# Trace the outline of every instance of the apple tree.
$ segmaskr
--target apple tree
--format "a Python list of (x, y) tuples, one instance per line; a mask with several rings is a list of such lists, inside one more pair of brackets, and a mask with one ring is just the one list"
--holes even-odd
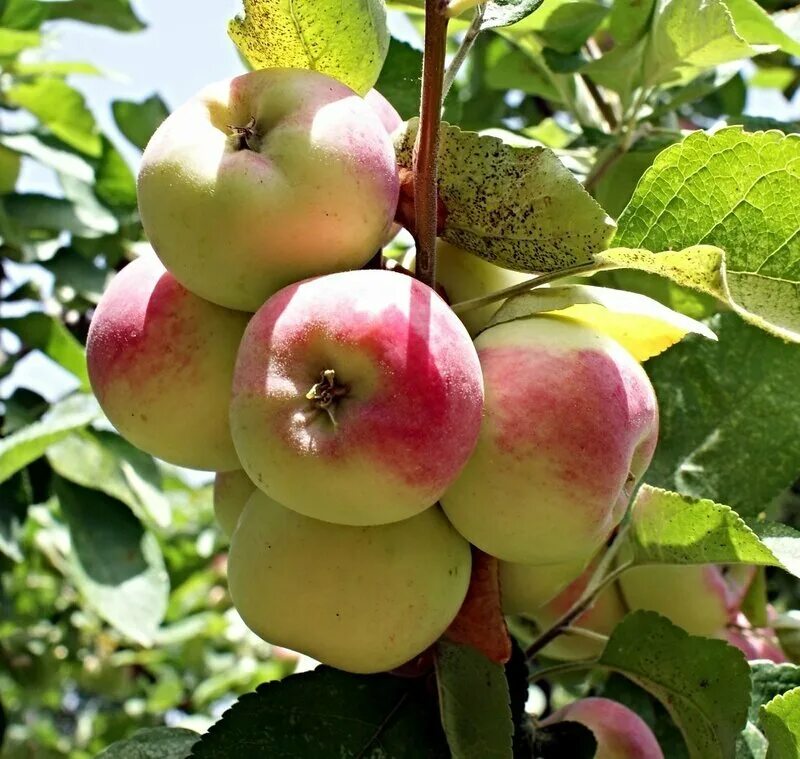
[[(142, 155), (130, 166), (114, 135), (104, 133), (71, 76), (101, 74), (89, 63), (53, 62), (40, 55), (45, 33), (67, 20), (134, 33), (143, 25), (130, 2), (1, 1), (0, 233), (3, 243), (0, 378), (0, 746), (7, 757), (349, 757), (779, 759), (800, 756), (800, 144), (795, 93), (800, 82), (800, 10), (773, 0), (246, 0), (226, 30), (242, 61), (241, 75), (212, 83), (171, 113), (160, 97), (112, 103), (117, 132)], [(22, 162), (52, 171), (54, 193), (31, 193), (19, 177)]]

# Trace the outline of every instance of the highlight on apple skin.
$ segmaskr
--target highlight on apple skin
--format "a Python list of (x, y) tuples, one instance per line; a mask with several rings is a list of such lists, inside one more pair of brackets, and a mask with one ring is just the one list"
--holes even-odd
[(597, 742), (595, 759), (664, 759), (664, 755), (655, 736), (650, 728), (639, 715), (623, 705), (610, 699), (595, 697), (588, 697), (574, 701), (540, 722), (544, 727), (565, 721), (571, 721), (581, 723), (592, 731)]
[(224, 472), (218, 472), (215, 477), (213, 491), (213, 505), (216, 519), (225, 535), (230, 538), (235, 530), (239, 518), (249, 498), (257, 489), (245, 472), (240, 469)]
[[(437, 284), (443, 288), (449, 302), (453, 304), (485, 296), (512, 286), (529, 279), (532, 275), (503, 268), (457, 247), (439, 238), (437, 242)], [(473, 337), (483, 329), (502, 303), (498, 301), (491, 304), (460, 313), (459, 317)]]
[(645, 372), (626, 349), (612, 339), (564, 317), (538, 316), (497, 325), (481, 333), (475, 341), (484, 375), (485, 411), (477, 447), (460, 476), (440, 501), (457, 530), (480, 549), (506, 562), (549, 564), (574, 561), (594, 554), (625, 513), (633, 488), (648, 467), (658, 436), (657, 398)]
[(228, 409), (237, 349), (250, 315), (222, 308), (190, 293), (169, 274), (154, 255), (145, 255), (127, 265), (111, 282), (93, 315), (87, 342), (87, 361), (91, 386), (105, 414), (121, 434), (139, 448), (170, 463), (202, 470), (223, 471), (240, 467), (230, 435)]
[(369, 673), (394, 669), (421, 653), (447, 629), (463, 602), (470, 579), (471, 555), (468, 543), (456, 533), (436, 506), (410, 519), (378, 527), (355, 527), (331, 524), (309, 518), (282, 507), (258, 490), (247, 503), (232, 539), (228, 564), (228, 581), (233, 602), (248, 627), (267, 641), (305, 654), (324, 663), (352, 672)]
[(459, 473), (475, 446), (483, 408), (483, 386), (479, 361), (465, 328), (437, 294), (421, 282), (402, 274), (378, 270), (364, 270), (330, 275), (292, 285), (272, 297), (254, 316), (245, 333), (237, 359), (230, 415), (233, 438), (243, 467), (258, 487), (278, 502), (305, 515), (330, 522), (354, 525), (383, 524), (411, 517), (433, 505)]
[(390, 135), (404, 123), (403, 119), (394, 107), (378, 90), (373, 88), (364, 96), (364, 100), (372, 109), (378, 117), (387, 133)]
[(371, 106), (349, 88), (326, 75), (306, 70), (273, 68), (250, 73), (209, 86), (167, 118), (153, 136), (144, 153), (138, 183), (139, 205), (145, 232), (165, 266), (191, 292), (226, 307), (254, 311), (279, 288), (313, 275), (361, 267), (373, 256), (386, 237), (395, 216), (399, 187), (394, 151), (387, 132)]
[(755, 567), (748, 565), (737, 565), (725, 568), (712, 564), (682, 565), (662, 565), (655, 564), (631, 567), (620, 576), (619, 585), (627, 606), (632, 610), (650, 610), (661, 614), (692, 635), (725, 638), (727, 624), (738, 612), (755, 572)]

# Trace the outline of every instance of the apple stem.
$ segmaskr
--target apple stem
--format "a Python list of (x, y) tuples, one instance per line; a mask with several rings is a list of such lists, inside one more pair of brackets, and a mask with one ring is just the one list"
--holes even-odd
[(436, 279), (436, 241), (438, 214), (438, 204), (437, 169), (439, 146), (448, 21), (446, 0), (426, 0), (425, 38), (422, 77), (420, 121), (413, 161), (415, 209), (416, 278), (434, 288)]
[(475, 14), (469, 28), (466, 32), (460, 45), (445, 73), (442, 100), (446, 99), (450, 89), (461, 67), (465, 61), (481, 30), (481, 25), (485, 10), (485, 5), (481, 3), (476, 6)]

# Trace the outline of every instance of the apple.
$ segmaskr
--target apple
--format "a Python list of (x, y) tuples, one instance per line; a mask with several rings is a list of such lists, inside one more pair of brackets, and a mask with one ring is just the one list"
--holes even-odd
[[(572, 622), (572, 626), (585, 629), (607, 637), (622, 620), (627, 612), (617, 585), (613, 583), (600, 592), (594, 600), (592, 605)], [(584, 592), (599, 560), (598, 555), (578, 578), (572, 582), (554, 598), (542, 605), (522, 612), (522, 616), (532, 619), (542, 630), (547, 629), (554, 624), (575, 605)], [(556, 638), (542, 650), (542, 654), (550, 658), (569, 661), (592, 658), (600, 655), (605, 645), (603, 641), (578, 634), (565, 633)]]
[(245, 472), (240, 469), (224, 472), (218, 472), (214, 480), (213, 501), (215, 516), (224, 534), (230, 538), (234, 531), (237, 523), (246, 503), (250, 497), (257, 489)]
[(619, 583), (625, 602), (631, 610), (643, 609), (658, 612), (691, 634), (712, 637), (724, 637), (727, 624), (738, 612), (755, 571), (754, 567), (746, 565), (736, 565), (726, 569), (714, 564), (684, 565), (654, 565), (633, 566), (621, 575)]
[[(227, 576), (232, 600), (247, 626), (266, 641), (295, 650), (327, 664), (350, 672), (369, 673), (393, 669), (420, 654), (448, 628), (464, 600), (470, 579), (471, 555), (469, 545), (449, 524), (437, 506), (410, 519), (376, 527), (353, 527), (322, 522), (284, 508), (258, 490), (248, 501), (231, 541)], [(372, 497), (381, 498), (381, 491), (375, 490)]]
[[(774, 630), (770, 628), (754, 628), (744, 614), (738, 613), (726, 631), (725, 638), (728, 643), (740, 649), (749, 661), (762, 659), (778, 663), (789, 662), (781, 647)], [(773, 610), (772, 617), (776, 618)]]
[(308, 70), (272, 68), (249, 73), (208, 87), (166, 119), (153, 136), (144, 153), (138, 183), (139, 203), (144, 231), (164, 264), (187, 289), (222, 306), (255, 312), (267, 298), (283, 286), (314, 275), (361, 267), (377, 252), (392, 224), (398, 199), (399, 183), (393, 147), (385, 128), (369, 104), (343, 84), (323, 74)]
[(105, 414), (121, 434), (139, 448), (170, 463), (197, 469), (223, 471), (240, 467), (230, 434), (228, 408), (237, 349), (250, 315), (220, 307), (193, 295), (168, 273), (154, 255), (145, 255), (127, 265), (113, 280), (93, 314), (87, 341), (87, 364), (92, 387)]
[[(451, 304), (482, 297), (514, 285), (531, 278), (530, 274), (517, 272), (502, 268), (440, 239), (437, 243), (437, 284), (441, 286)], [(500, 301), (461, 313), (459, 317), (473, 336), (482, 330), (501, 305)]]
[(664, 755), (654, 734), (646, 722), (633, 711), (619, 703), (609, 699), (596, 697), (589, 697), (574, 701), (540, 722), (544, 726), (569, 721), (581, 723), (592, 731), (597, 742), (595, 759), (664, 759)]
[(624, 515), (634, 486), (649, 464), (657, 441), (658, 417), (656, 396), (645, 372), (626, 349), (612, 339), (566, 317), (538, 316), (500, 324), (482, 332), (475, 341), (484, 375), (485, 411), (477, 447), (463, 471), (441, 499), (445, 512), (462, 535), (485, 552), (505, 561), (543, 565), (577, 561), (595, 553)]
[(246, 330), (237, 359), (230, 414), (233, 439), (244, 469), (259, 488), (280, 503), (310, 517), (348, 525), (376, 525), (408, 518), (433, 505), (461, 470), (473, 450), (481, 423), (483, 384), (477, 354), (463, 325), (433, 290), (409, 276), (382, 270), (364, 270), (329, 275), (288, 286), (275, 295), (257, 312)]
[(499, 561), (499, 576), (503, 613), (508, 614), (516, 614), (527, 613), (537, 609), (553, 599), (582, 574), (591, 557), (555, 564), (537, 565)]
[(363, 98), (372, 109), (378, 117), (387, 133), (390, 135), (405, 122), (398, 112), (386, 98), (377, 89), (371, 89)]

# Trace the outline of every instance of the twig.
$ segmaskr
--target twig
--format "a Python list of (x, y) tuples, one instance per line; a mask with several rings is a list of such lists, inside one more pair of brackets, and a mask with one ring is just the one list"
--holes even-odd
[(619, 122), (611, 106), (606, 100), (603, 94), (597, 85), (585, 74), (579, 74), (590, 95), (607, 124), (611, 132), (615, 132), (619, 126)]
[(584, 627), (570, 625), (562, 630), (563, 634), (568, 635), (572, 635), (585, 638), (591, 640), (605, 644), (608, 641), (609, 637)]
[(435, 287), (435, 253), (437, 226), (437, 166), (439, 146), (443, 84), (448, 19), (446, 15), (447, 0), (426, 0), (425, 44), (424, 49), (420, 122), (414, 153), (413, 168), (414, 176), (415, 222), (414, 235), (417, 249), (416, 274), (418, 279), (431, 287)]
[(451, 306), (452, 310), (458, 314), (482, 307), (498, 301), (507, 299), (516, 295), (522, 294), (534, 288), (566, 277), (596, 272), (611, 267), (594, 263), (589, 263), (566, 268), (556, 271), (542, 274), (520, 283), (484, 296), (460, 302)]
[(581, 671), (592, 667), (597, 663), (596, 660), (588, 660), (584, 661), (568, 662), (543, 668), (536, 671), (529, 676), (528, 681), (532, 683), (557, 675), (570, 673), (576, 671)]
[(460, 69), (467, 57), (480, 31), (485, 8), (483, 4), (477, 6), (470, 26), (466, 32), (456, 53), (444, 75), (443, 93), (442, 100), (446, 99), (450, 89)]

